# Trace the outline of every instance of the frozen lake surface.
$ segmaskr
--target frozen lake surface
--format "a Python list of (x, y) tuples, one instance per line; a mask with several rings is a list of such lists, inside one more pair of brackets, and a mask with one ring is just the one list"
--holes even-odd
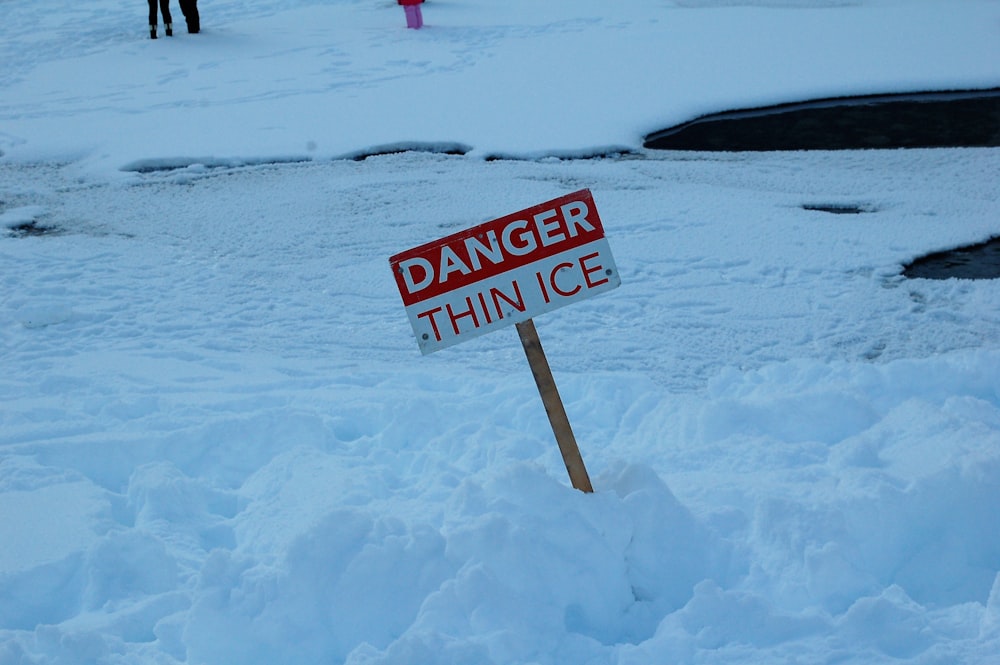
[[(997, 280), (906, 278), (903, 267), (923, 255), (984, 242), (998, 233), (1000, 148), (754, 152), (661, 151), (642, 148), (647, 134), (715, 112), (834, 97), (1000, 86), (1000, 4), (994, 0), (740, 0), (428, 1), (422, 30), (406, 30), (402, 9), (390, 0), (215, 0), (201, 4), (202, 33), (149, 40), (144, 7), (107, 0), (0, 1), (0, 587), (0, 665), (251, 665), (298, 664), (400, 665), (833, 663), (984, 665), (1000, 654), (1000, 295)], [(596, 492), (572, 490), (513, 327), (421, 357), (389, 268), (390, 255), (585, 187), (592, 192), (623, 282), (619, 289), (538, 317), (536, 323)]]

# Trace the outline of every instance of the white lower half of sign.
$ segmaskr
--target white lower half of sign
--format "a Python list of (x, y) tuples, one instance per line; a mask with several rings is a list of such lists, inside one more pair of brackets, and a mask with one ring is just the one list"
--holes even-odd
[(420, 302), (407, 307), (407, 313), (422, 353), (427, 354), (503, 327), (527, 320), (538, 315), (615, 288), (621, 284), (607, 240), (602, 238), (590, 243)]

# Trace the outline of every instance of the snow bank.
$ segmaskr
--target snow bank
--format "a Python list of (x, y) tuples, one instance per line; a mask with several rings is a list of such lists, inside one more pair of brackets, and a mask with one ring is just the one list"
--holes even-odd
[[(296, 423), (280, 412), (254, 417), (252, 428), (226, 421), (201, 429), (234, 447), (270, 430), (274, 456), (234, 488), (221, 487), (215, 461), (188, 462), (188, 473), (166, 460), (137, 466), (121, 492), (111, 492), (76, 474), (13, 456), (4, 462), (5, 565), (3, 575), (4, 663), (31, 656), (58, 663), (114, 662), (117, 654), (165, 662), (290, 662), (405, 663), (612, 662), (724, 662), (728, 659), (826, 658), (834, 654), (865, 662), (946, 658), (972, 663), (998, 646), (996, 595), (1000, 537), (993, 508), (1000, 497), (1000, 353), (979, 350), (881, 365), (789, 362), (748, 373), (724, 372), (705, 395), (678, 400), (640, 383), (644, 397), (628, 416), (631, 426), (600, 456), (617, 460), (596, 474), (594, 496), (573, 491), (549, 464), (495, 460), (489, 467), (442, 475), (453, 436), (468, 416), (437, 412), (410, 434), (376, 423), (360, 437), (333, 418)], [(504, 439), (475, 443), (481, 435), (469, 430), (460, 445), (500, 447)], [(451, 394), (430, 388), (418, 402), (397, 404), (405, 413), (430, 397)], [(665, 418), (683, 425), (681, 433), (659, 430)], [(474, 396), (484, 387), (466, 382), (464, 390)]]

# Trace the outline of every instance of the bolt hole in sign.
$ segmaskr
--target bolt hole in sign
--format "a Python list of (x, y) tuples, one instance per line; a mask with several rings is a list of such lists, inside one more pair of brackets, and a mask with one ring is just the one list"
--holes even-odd
[(618, 287), (620, 280), (591, 191), (583, 189), (439, 239), (392, 256), (390, 264), (415, 336), (424, 355)]

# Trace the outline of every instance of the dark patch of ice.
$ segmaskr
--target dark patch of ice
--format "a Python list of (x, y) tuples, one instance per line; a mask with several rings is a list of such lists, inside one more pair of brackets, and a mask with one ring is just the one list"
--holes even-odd
[(361, 161), (373, 157), (413, 152), (452, 155), (464, 155), (471, 151), (471, 147), (461, 143), (439, 142), (400, 142), (391, 144), (376, 146), (342, 155), (340, 159), (348, 159), (356, 161)]
[(197, 170), (206, 170), (229, 169), (251, 166), (255, 166), (302, 163), (312, 161), (312, 157), (302, 156), (287, 156), (285, 157), (234, 158), (200, 157), (174, 157), (154, 158), (138, 160), (127, 164), (121, 167), (121, 171), (145, 174), (162, 173), (186, 169)]
[(808, 203), (801, 206), (804, 210), (811, 211), (816, 211), (834, 214), (859, 214), (875, 212), (877, 210), (872, 206), (865, 204), (831, 203)]
[(645, 138), (644, 145), (647, 149), (717, 151), (836, 150), (849, 149), (967, 147), (1000, 147), (1000, 88), (977, 90), (945, 91), (829, 98), (741, 110), (732, 110), (704, 116), (683, 124), (652, 133)]
[(488, 162), (495, 161), (573, 161), (580, 160), (625, 159), (642, 157), (639, 153), (627, 147), (611, 146), (613, 147), (596, 148), (568, 151), (552, 151), (522, 155), (497, 153), (486, 155), (483, 159)]
[(945, 279), (953, 278), (964, 279), (1000, 279), (1000, 236), (995, 236), (984, 242), (930, 254), (915, 260), (904, 267), (903, 274), (906, 278)]
[(35, 220), (32, 221), (21, 223), (8, 227), (12, 235), (22, 238), (25, 237), (49, 235), (54, 235), (63, 232), (59, 227), (42, 225)]

